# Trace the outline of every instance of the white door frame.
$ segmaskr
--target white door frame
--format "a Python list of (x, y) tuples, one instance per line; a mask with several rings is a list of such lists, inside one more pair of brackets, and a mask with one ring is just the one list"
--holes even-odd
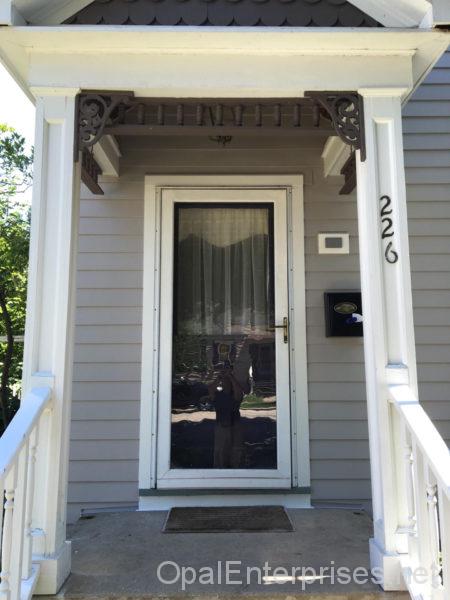
[[(161, 274), (164, 268), (161, 264), (161, 212), (162, 190), (166, 188), (215, 188), (282, 189), (287, 191), (287, 228), (289, 291), (291, 398), (291, 415), (292, 481), (284, 487), (304, 488), (310, 486), (308, 400), (307, 395), (305, 286), (304, 251), (303, 192), (303, 177), (299, 175), (235, 176), (231, 175), (211, 176), (158, 175), (145, 177), (144, 251), (144, 278), (141, 403), (139, 479), (139, 488), (147, 490), (156, 487), (159, 372)], [(192, 485), (187, 479), (166, 486), (172, 488), (202, 487), (198, 482)]]
[(172, 337), (173, 307), (174, 223), (175, 205), (179, 203), (225, 203), (231, 206), (244, 203), (249, 205), (263, 202), (273, 206), (274, 232), (274, 259), (275, 323), (282, 323), (284, 317), (288, 317), (287, 213), (287, 190), (280, 188), (242, 188), (234, 185), (199, 187), (195, 184), (180, 188), (163, 188), (161, 197), (162, 215), (161, 271), (165, 275), (161, 278), (160, 339), (160, 354), (166, 358), (160, 362), (158, 422), (157, 427), (157, 487), (161, 489), (186, 488), (208, 489), (221, 488), (291, 488), (290, 386), (289, 375), (289, 346), (283, 342), (282, 330), (278, 329), (275, 333), (276, 357), (277, 416), (276, 420), (277, 438), (277, 469), (171, 469), (171, 451)]

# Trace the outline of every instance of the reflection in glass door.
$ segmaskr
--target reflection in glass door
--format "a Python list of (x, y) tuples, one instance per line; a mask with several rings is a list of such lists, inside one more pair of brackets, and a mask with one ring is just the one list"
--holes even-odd
[(163, 188), (160, 195), (161, 217), (160, 292), (156, 451), (156, 486), (165, 489), (203, 488), (286, 488), (291, 486), (291, 437), (288, 327), (279, 329), (288, 317), (287, 221), (288, 205), (286, 188), (195, 187)]
[(274, 275), (274, 224), (273, 203), (183, 203), (174, 205), (174, 246), (172, 380), (170, 448), (170, 469), (241, 469), (254, 470), (277, 469), (277, 402)]

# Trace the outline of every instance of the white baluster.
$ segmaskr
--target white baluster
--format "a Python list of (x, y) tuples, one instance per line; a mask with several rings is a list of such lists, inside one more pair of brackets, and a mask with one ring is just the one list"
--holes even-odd
[(32, 516), (34, 493), (35, 480), (36, 454), (37, 447), (39, 440), (39, 425), (37, 425), (32, 434), (30, 440), (30, 446), (28, 460), (28, 480), (27, 487), (28, 491), (25, 512), (25, 524), (24, 539), (23, 558), (22, 579), (28, 579), (32, 573)]
[(12, 526), (11, 558), (10, 569), (10, 600), (20, 600), (21, 590), (23, 550), (25, 515), (25, 508), (27, 492), (28, 457), (29, 447), (29, 437), (18, 455), (17, 462), (17, 480), (15, 492), (14, 507)]
[(438, 488), (439, 516), (440, 535), (441, 547), (441, 555), (440, 560), (442, 572), (442, 581), (444, 588), (445, 599), (450, 597), (450, 497), (440, 488)]
[(427, 494), (428, 515), (431, 557), (431, 562), (429, 567), (431, 571), (431, 584), (434, 592), (435, 591), (442, 587), (442, 581), (440, 573), (439, 555), (440, 551), (439, 528), (437, 506), (438, 501), (437, 494), (437, 484), (431, 483), (429, 469), (427, 469), (428, 473), (428, 481), (426, 490)]
[(404, 444), (404, 456), (405, 478), (406, 492), (408, 511), (408, 551), (411, 564), (417, 564), (418, 560), (418, 543), (417, 520), (417, 511), (415, 497), (414, 459), (411, 439), (409, 434), (406, 433)]
[(417, 537), (417, 525), (416, 510), (414, 494), (414, 490), (413, 455), (412, 446), (410, 441), (406, 441), (404, 453), (405, 469), (405, 474), (407, 493), (408, 515), (408, 527), (409, 535), (413, 537)]
[(392, 431), (392, 443), (395, 453), (395, 471), (396, 475), (395, 479), (398, 522), (397, 531), (397, 552), (401, 554), (407, 554), (409, 550), (409, 539), (411, 528), (411, 522), (410, 489), (408, 483), (408, 465), (404, 462), (409, 460), (405, 456), (405, 447), (409, 446), (409, 442), (407, 442), (407, 433), (405, 425), (394, 406), (390, 403), (389, 408), (389, 413)]
[(0, 478), (0, 569), (1, 567), (2, 545), (3, 520), (4, 512), (3, 507), (4, 509), (4, 501), (5, 485), (5, 481), (3, 477), (1, 480)]
[(4, 517), (4, 525), (2, 535), (2, 547), (1, 562), (2, 570), (0, 576), (0, 600), (10, 600), (10, 573), (11, 559), (12, 537), (14, 507), (16, 483), (17, 479), (17, 471), (15, 465), (6, 477), (5, 490)]
[[(417, 520), (418, 546), (418, 561), (415, 567), (419, 567), (422, 570), (416, 574), (414, 581), (415, 586), (422, 588), (427, 597), (431, 597), (431, 579), (429, 571), (430, 567), (432, 554), (431, 549), (430, 542), (428, 509), (426, 487), (426, 477), (424, 459), (420, 450), (417, 445), (415, 440), (413, 440), (414, 481), (416, 514)], [(426, 569), (427, 577), (424, 578), (423, 569)]]

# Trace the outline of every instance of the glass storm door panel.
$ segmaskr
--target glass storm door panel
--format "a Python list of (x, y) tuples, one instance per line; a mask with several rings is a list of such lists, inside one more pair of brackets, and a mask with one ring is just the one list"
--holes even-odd
[(158, 485), (162, 487), (261, 486), (289, 486), (290, 482), (288, 331), (281, 327), (287, 318), (286, 193), (279, 190), (168, 190), (163, 193), (162, 210), (162, 265), (170, 266), (170, 277), (162, 271), (161, 335), (160, 380), (158, 447)]

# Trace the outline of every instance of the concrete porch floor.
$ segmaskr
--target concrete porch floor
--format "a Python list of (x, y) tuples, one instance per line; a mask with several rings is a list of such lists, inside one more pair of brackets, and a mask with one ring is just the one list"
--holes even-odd
[[(69, 529), (73, 555), (72, 572), (58, 596), (64, 598), (100, 599), (105, 598), (136, 598), (167, 597), (179, 595), (197, 597), (263, 596), (265, 600), (291, 597), (298, 595), (311, 598), (329, 594), (336, 598), (408, 598), (406, 594), (393, 593), (385, 595), (375, 583), (331, 583), (330, 572), (310, 583), (298, 580), (294, 583), (281, 572), (282, 583), (274, 583), (273, 568), (284, 567), (290, 574), (293, 567), (312, 567), (319, 576), (321, 567), (346, 567), (352, 571), (357, 567), (369, 568), (368, 540), (371, 535), (372, 524), (367, 515), (349, 510), (318, 509), (288, 511), (295, 529), (294, 533), (247, 533), (165, 534), (161, 532), (167, 512), (137, 512), (105, 513), (81, 520)], [(214, 574), (214, 583), (202, 584), (197, 582), (182, 588), (181, 581), (170, 584), (159, 581), (157, 575), (158, 564), (171, 560), (181, 567), (192, 567), (198, 571), (203, 567), (212, 567)], [(229, 568), (239, 569), (239, 574), (233, 574), (231, 578), (242, 582), (226, 585), (217, 581), (218, 561), (222, 561), (222, 577), (225, 578), (225, 561), (240, 561)], [(247, 580), (247, 567), (263, 567), (266, 560), (271, 569), (268, 578), (259, 583), (256, 572)], [(175, 567), (167, 567), (162, 574), (168, 579), (175, 575)]]

